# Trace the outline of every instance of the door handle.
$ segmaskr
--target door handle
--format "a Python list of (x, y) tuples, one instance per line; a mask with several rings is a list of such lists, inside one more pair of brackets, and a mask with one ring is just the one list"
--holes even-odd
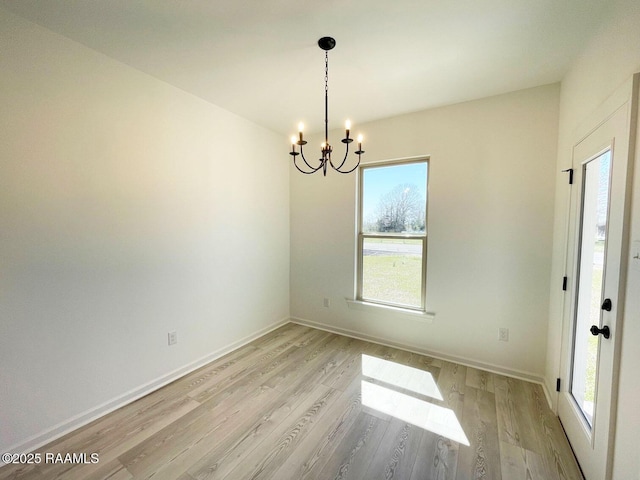
[(612, 307), (612, 303), (610, 299), (608, 298), (606, 299), (605, 299), (601, 307), (601, 309), (607, 311), (611, 311)]
[(602, 329), (598, 328), (596, 325), (592, 325), (590, 329), (591, 334), (595, 336), (602, 334), (605, 339), (609, 339), (610, 337), (610, 330), (608, 326), (603, 326)]

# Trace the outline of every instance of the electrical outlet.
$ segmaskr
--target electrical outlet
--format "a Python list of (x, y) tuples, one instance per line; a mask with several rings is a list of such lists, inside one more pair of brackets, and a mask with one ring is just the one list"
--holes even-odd
[(508, 328), (500, 327), (499, 330), (498, 340), (501, 341), (508, 342), (509, 340), (509, 330)]
[(175, 345), (177, 342), (177, 332), (175, 331), (170, 331), (172, 332), (168, 332), (168, 345)]
[(328, 298), (324, 298), (323, 302), (323, 306), (327, 308), (329, 308), (330, 304), (330, 302)]

